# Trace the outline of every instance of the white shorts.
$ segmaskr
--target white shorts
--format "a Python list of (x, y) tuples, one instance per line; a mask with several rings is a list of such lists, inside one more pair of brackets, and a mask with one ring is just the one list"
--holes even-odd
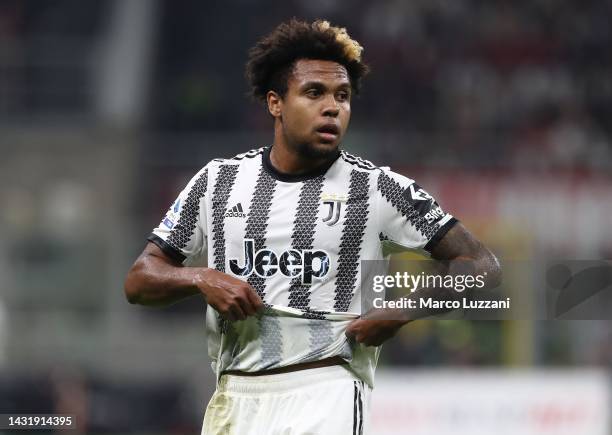
[(206, 411), (201, 435), (307, 435), (360, 435), (367, 432), (369, 404), (371, 389), (342, 366), (330, 366), (279, 374), (259, 376), (245, 376), (223, 375)]

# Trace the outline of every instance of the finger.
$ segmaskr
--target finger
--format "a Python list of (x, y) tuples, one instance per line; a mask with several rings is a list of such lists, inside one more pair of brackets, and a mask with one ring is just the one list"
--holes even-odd
[(246, 316), (250, 316), (255, 315), (256, 311), (248, 295), (249, 291), (243, 292), (243, 296), (238, 299), (238, 303), (240, 304), (240, 307), (245, 314)]
[(235, 320), (242, 320), (246, 319), (246, 315), (242, 309), (239, 304), (232, 304), (230, 307), (230, 311), (233, 316), (234, 316)]
[(218, 304), (213, 304), (209, 302), (209, 303), (218, 314), (220, 317), (226, 320), (234, 321), (233, 315), (230, 311), (230, 310), (229, 306), (225, 307), (225, 305), (222, 306)]
[(345, 332), (345, 335), (350, 338), (355, 338), (359, 329), (359, 324), (357, 320), (350, 322)]
[(355, 319), (348, 324), (346, 331), (351, 334), (354, 335), (359, 328), (361, 327), (362, 321), (361, 319)]
[(256, 312), (259, 312), (265, 308), (265, 306), (262, 300), (255, 290), (255, 289), (250, 286), (249, 287), (246, 292), (250, 302)]
[(236, 319), (234, 315), (230, 310), (224, 312), (220, 312), (221, 317), (232, 322), (236, 320)]
[(382, 339), (379, 337), (369, 340), (366, 346), (380, 346), (384, 341), (384, 339)]

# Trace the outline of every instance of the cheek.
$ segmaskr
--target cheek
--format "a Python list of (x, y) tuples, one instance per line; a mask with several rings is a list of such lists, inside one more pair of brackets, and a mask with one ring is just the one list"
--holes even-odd
[(350, 107), (345, 110), (342, 111), (341, 120), (342, 124), (345, 126), (347, 126), (349, 122), (351, 116), (351, 112)]
[(290, 110), (285, 111), (283, 116), (286, 126), (297, 132), (307, 130), (312, 123), (312, 119), (313, 117), (310, 113), (309, 108), (299, 105), (295, 105), (288, 109)]

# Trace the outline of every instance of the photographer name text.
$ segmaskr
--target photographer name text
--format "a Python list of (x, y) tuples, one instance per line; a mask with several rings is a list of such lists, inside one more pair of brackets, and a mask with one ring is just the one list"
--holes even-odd
[(476, 300), (465, 298), (465, 297), (458, 300), (440, 300), (429, 297), (425, 298), (413, 299), (405, 297), (395, 300), (386, 300), (383, 298), (374, 298), (373, 303), (374, 308), (405, 309), (448, 309), (452, 310), (457, 309), (510, 309), (511, 302), (509, 297), (504, 300)]

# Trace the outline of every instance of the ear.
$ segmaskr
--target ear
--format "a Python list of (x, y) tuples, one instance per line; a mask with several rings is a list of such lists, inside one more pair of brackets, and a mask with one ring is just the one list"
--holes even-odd
[(275, 118), (280, 117), (282, 112), (282, 99), (279, 94), (274, 91), (268, 91), (267, 96), (266, 94), (268, 109), (270, 114)]

